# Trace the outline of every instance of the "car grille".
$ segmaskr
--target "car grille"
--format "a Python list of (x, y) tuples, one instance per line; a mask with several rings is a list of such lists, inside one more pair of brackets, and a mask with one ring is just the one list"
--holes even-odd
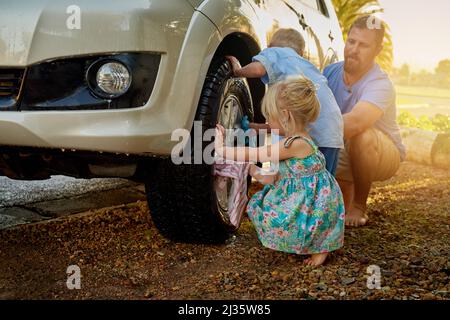
[(18, 97), (23, 77), (24, 71), (23, 69), (0, 69), (0, 98), (11, 98), (15, 100)]

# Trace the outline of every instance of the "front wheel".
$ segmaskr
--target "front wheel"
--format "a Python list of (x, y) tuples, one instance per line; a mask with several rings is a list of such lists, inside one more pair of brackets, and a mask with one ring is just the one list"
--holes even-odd
[[(146, 189), (149, 208), (155, 225), (164, 236), (174, 241), (201, 243), (220, 243), (226, 240), (239, 227), (243, 212), (238, 213), (238, 217), (229, 217), (234, 203), (240, 201), (230, 201), (229, 196), (238, 185), (235, 179), (213, 176), (213, 166), (205, 164), (188, 164), (174, 165), (170, 159), (160, 161), (157, 171), (152, 180), (146, 183)], [(212, 128), (219, 122), (226, 128), (239, 128), (243, 116), (246, 115), (253, 120), (253, 107), (249, 88), (247, 82), (243, 79), (232, 78), (231, 67), (227, 61), (222, 58), (212, 63), (205, 80), (195, 119), (202, 122), (202, 131)]]

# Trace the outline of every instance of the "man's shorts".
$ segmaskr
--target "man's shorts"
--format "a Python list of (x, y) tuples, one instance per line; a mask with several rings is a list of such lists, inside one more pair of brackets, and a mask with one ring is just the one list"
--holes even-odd
[[(367, 130), (373, 135), (376, 142), (378, 153), (378, 166), (374, 175), (374, 181), (383, 181), (392, 177), (397, 171), (400, 165), (400, 153), (398, 149), (389, 137), (379, 130), (372, 128)], [(349, 158), (349, 150), (350, 144), (346, 142), (345, 145), (345, 149), (340, 151), (339, 160), (336, 172), (336, 177), (337, 179), (351, 182), (354, 181)]]
[(334, 177), (336, 173), (337, 164), (338, 165), (340, 149), (336, 148), (333, 148), (319, 147), (319, 149), (324, 156), (326, 161), (326, 168)]

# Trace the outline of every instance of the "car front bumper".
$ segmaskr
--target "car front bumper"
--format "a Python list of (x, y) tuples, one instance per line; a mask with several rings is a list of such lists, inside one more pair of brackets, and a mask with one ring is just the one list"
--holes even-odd
[[(44, 11), (35, 26), (33, 39), (28, 39), (28, 55), (24, 55), (17, 51), (6, 57), (0, 56), (0, 66), (5, 67), (26, 67), (34, 63), (67, 57), (81, 56), (93, 54), (133, 52), (152, 52), (162, 55), (158, 72), (151, 96), (144, 105), (132, 108), (111, 110), (23, 111), (0, 111), (0, 146), (30, 147), (73, 150), (96, 151), (126, 154), (168, 156), (178, 141), (171, 141), (172, 132), (178, 128), (191, 129), (204, 79), (211, 60), (220, 41), (220, 36), (215, 26), (202, 14), (196, 11), (186, 2), (171, 0), (152, 2), (154, 8), (131, 8), (126, 12), (120, 13), (120, 18), (106, 10), (102, 10), (102, 15), (96, 18), (104, 22), (107, 14), (122, 21), (119, 29), (124, 27), (123, 17), (128, 17), (128, 32), (123, 33), (116, 30), (106, 30), (104, 26), (91, 27), (86, 20), (95, 19), (95, 8), (88, 12), (84, 23), (87, 30), (81, 30), (85, 37), (64, 30), (50, 32), (53, 8)], [(105, 34), (110, 32), (109, 41), (104, 41)], [(132, 1), (141, 5), (142, 1)], [(118, 20), (112, 26), (117, 27)], [(11, 42), (15, 39), (3, 39)], [(21, 39), (26, 43), (27, 39)]]

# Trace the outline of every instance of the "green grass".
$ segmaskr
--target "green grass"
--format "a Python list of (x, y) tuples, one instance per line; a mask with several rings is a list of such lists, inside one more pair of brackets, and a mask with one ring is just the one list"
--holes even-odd
[(442, 114), (446, 115), (450, 114), (450, 89), (428, 87), (404, 86), (396, 85), (397, 99), (397, 105), (399, 112), (406, 111), (410, 112), (414, 116), (419, 117), (424, 115), (431, 118), (437, 114)]
[(449, 103), (450, 101), (450, 89), (440, 88), (429, 87), (419, 86), (406, 86), (396, 85), (397, 94), (399, 95), (410, 96), (417, 96), (434, 98), (438, 98), (449, 99)]

